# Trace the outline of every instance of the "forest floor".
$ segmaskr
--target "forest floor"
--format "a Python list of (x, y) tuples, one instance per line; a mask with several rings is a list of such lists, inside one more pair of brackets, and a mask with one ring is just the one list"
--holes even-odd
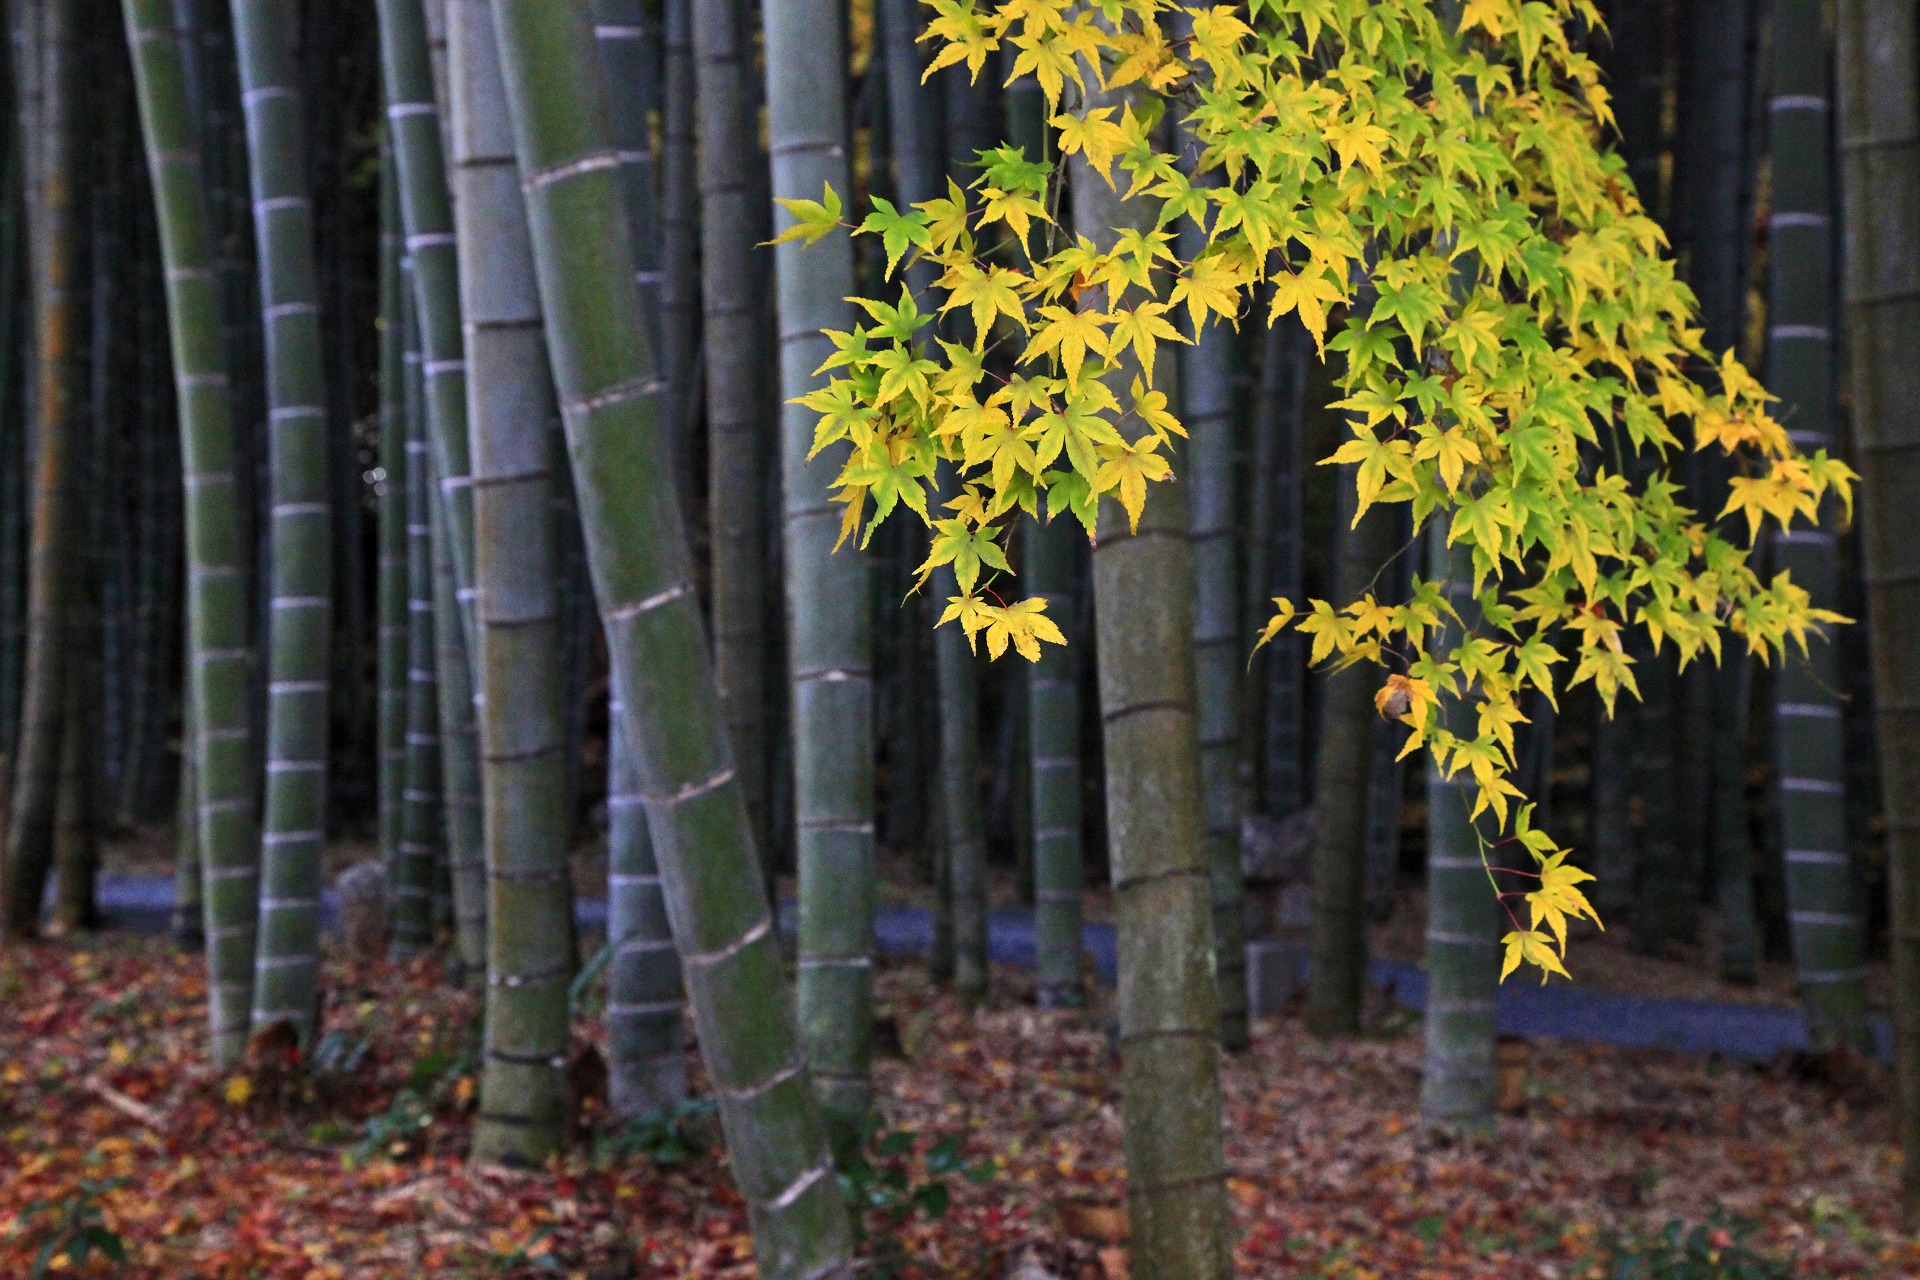
[[(44, 1251), (52, 1275), (120, 1275), (131, 1280), (373, 1280), (384, 1277), (750, 1277), (744, 1213), (697, 1111), (674, 1123), (610, 1128), (587, 1083), (577, 1146), (546, 1170), (502, 1173), (464, 1163), (473, 1105), (472, 997), (447, 988), (437, 965), (328, 961), (328, 1070), (290, 1082), (271, 1061), (223, 1079), (205, 1068), (204, 968), (158, 939), (106, 935), (7, 948), (0, 964), (0, 1275), (25, 1279)], [(1703, 1248), (1772, 1260), (1757, 1276), (1920, 1276), (1920, 1243), (1894, 1229), (1895, 1155), (1882, 1087), (1869, 1072), (1831, 1074), (1680, 1058), (1663, 1052), (1532, 1044), (1508, 1070), (1497, 1136), (1488, 1144), (1437, 1144), (1417, 1129), (1419, 1024), (1383, 1006), (1367, 1039), (1317, 1043), (1291, 1018), (1262, 1022), (1253, 1049), (1225, 1065), (1227, 1155), (1244, 1277), (1611, 1278), (1622, 1255), (1653, 1258), (1669, 1221), (1703, 1226)], [(916, 967), (884, 968), (876, 1104), (886, 1126), (867, 1191), (924, 1208), (869, 1212), (867, 1250), (879, 1273), (1003, 1280), (1113, 1280), (1125, 1274), (1118, 1079), (1107, 994), (1084, 1013), (1035, 1012), (1025, 974), (997, 971), (995, 1000), (975, 1013), (930, 990)], [(125, 1267), (54, 1256), (88, 1229), (125, 1247)], [(598, 1035), (591, 999), (575, 1030), (582, 1049)]]

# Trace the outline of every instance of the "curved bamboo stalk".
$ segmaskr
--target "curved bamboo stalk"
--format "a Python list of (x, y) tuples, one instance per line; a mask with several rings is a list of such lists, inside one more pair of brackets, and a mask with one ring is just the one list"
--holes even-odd
[(282, 1019), (292, 1024), (303, 1046), (313, 1039), (318, 1013), (322, 862), (325, 843), (333, 550), (326, 403), (306, 150), (295, 44), (298, 14), (296, 0), (232, 0), (231, 7), (247, 131), (262, 323), (264, 328), (270, 447), (271, 548), (265, 803), (262, 836), (260, 917), (253, 1018), (256, 1028)]
[(738, 1186), (749, 1209), (761, 1273), (770, 1280), (847, 1275), (852, 1251), (846, 1211), (829, 1159), (806, 1063), (797, 1041), (760, 869), (719, 711), (684, 531), (668, 472), (670, 451), (654, 415), (660, 385), (646, 340), (601, 73), (585, 0), (494, 0), (494, 10), (528, 211), (551, 360), (567, 430), (595, 588), (640, 770), (670, 915)]
[(189, 634), (196, 820), (203, 871), (213, 1058), (222, 1067), (238, 1062), (245, 1045), (251, 1007), (257, 876), (250, 729), (250, 671), (243, 569), (249, 549), (241, 539), (234, 470), (235, 440), (208, 221), (180, 52), (167, 0), (123, 0), (167, 275), (167, 293), (186, 492)]

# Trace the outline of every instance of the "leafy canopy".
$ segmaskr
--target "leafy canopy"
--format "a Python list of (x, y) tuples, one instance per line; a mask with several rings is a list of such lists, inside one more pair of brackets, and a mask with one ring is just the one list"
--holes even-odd
[[(941, 618), (1030, 657), (1059, 637), (1038, 599), (1005, 605), (990, 589), (1014, 510), (1078, 518), (1092, 535), (1101, 498), (1116, 500), (1137, 524), (1149, 485), (1167, 480), (1179, 420), (1152, 376), (1162, 346), (1210, 324), (1298, 320), (1333, 365), (1353, 437), (1322, 463), (1352, 464), (1360, 505), (1409, 504), (1417, 527), (1442, 521), (1448, 546), (1470, 550), (1477, 619), (1467, 630), (1435, 580), (1418, 579), (1407, 604), (1278, 601), (1259, 644), (1292, 624), (1310, 637), (1314, 663), (1373, 663), (1386, 673), (1379, 703), (1449, 778), (1466, 769), (1497, 846), (1526, 851), (1537, 884), (1506, 942), (1506, 966), (1561, 971), (1567, 917), (1594, 916), (1563, 850), (1529, 824), (1511, 775), (1522, 694), (1592, 683), (1610, 710), (1621, 688), (1637, 694), (1628, 626), (1689, 662), (1735, 635), (1764, 660), (1837, 616), (1816, 608), (1784, 572), (1763, 583), (1720, 519), (1742, 516), (1746, 544), (1765, 526), (1815, 520), (1828, 494), (1850, 505), (1850, 470), (1824, 454), (1797, 455), (1759, 383), (1733, 358), (1703, 348), (1694, 305), (1620, 161), (1601, 141), (1612, 114), (1599, 68), (1567, 34), (1601, 22), (1591, 0), (1467, 0), (1448, 21), (1426, 0), (1272, 0), (1187, 9), (1161, 0), (928, 0), (934, 69), (963, 62), (976, 77), (1009, 46), (1014, 76), (1038, 78), (1059, 152), (1158, 208), (1157, 230), (1123, 232), (1108, 249), (1066, 234), (1053, 219), (1061, 172), (1011, 146), (980, 153), (978, 179), (903, 210), (881, 202), (855, 231), (882, 238), (890, 273), (923, 262), (937, 275), (926, 295), (858, 301), (869, 322), (834, 334), (829, 383), (802, 400), (820, 414), (812, 451), (842, 449), (843, 539), (906, 505), (937, 531), (923, 573), (952, 562), (961, 587)], [(1664, 467), (1689, 433), (1693, 450), (1720, 449), (1737, 460), (1726, 508), (1710, 519), (1686, 506)], [(820, 202), (792, 202), (784, 239), (827, 235), (841, 216), (831, 189)], [(963, 485), (942, 516), (930, 508), (938, 459), (954, 465)], [(955, 311), (970, 323), (958, 341), (921, 332)], [(1190, 261), (1172, 249), (1183, 221), (1206, 233)]]

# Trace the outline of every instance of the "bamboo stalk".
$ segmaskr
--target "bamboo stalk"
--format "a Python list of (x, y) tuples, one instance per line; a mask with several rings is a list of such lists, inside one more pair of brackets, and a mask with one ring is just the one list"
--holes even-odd
[(1916, 757), (1920, 670), (1908, 657), (1920, 593), (1920, 535), (1908, 496), (1920, 448), (1920, 369), (1910, 357), (1911, 336), (1920, 326), (1920, 255), (1914, 251), (1915, 211), (1920, 199), (1920, 17), (1909, 6), (1842, 0), (1838, 7), (1839, 124), (1847, 252), (1844, 273), (1856, 466), (1860, 469), (1861, 543), (1867, 589), (1877, 743), (1887, 837), (1898, 1136), (1903, 1153), (1900, 1180), (1901, 1209), (1909, 1231), (1920, 1221), (1920, 757)]
[(711, 609), (715, 675), (758, 848), (768, 849), (767, 743), (765, 726), (766, 644), (764, 633), (766, 553), (764, 525), (767, 445), (761, 380), (767, 357), (758, 306), (749, 168), (758, 150), (750, 112), (750, 55), (737, 4), (695, 3), (692, 24), (698, 106), (702, 313), (708, 468), (707, 505), (712, 538)]
[(382, 128), (379, 142), (381, 167), (379, 314), (379, 460), (383, 478), (378, 500), (378, 650), (379, 831), (382, 864), (390, 870), (398, 867), (406, 770), (406, 738), (408, 718), (408, 584), (407, 375), (402, 241), (397, 178), (389, 133)]
[(249, 694), (251, 652), (246, 646), (245, 556), (236, 497), (235, 440), (208, 217), (179, 47), (166, 0), (123, 0), (167, 276), (168, 309), (178, 402), (186, 496), (188, 598), (195, 816), (203, 873), (213, 1058), (222, 1067), (238, 1062), (249, 1030), (257, 880)]
[[(1479, 835), (1470, 816), (1473, 781), (1465, 770), (1446, 778), (1430, 762), (1427, 775), (1428, 828), (1426, 963), (1429, 981), (1420, 1108), (1425, 1127), (1446, 1134), (1490, 1134), (1494, 1121), (1495, 1000), (1498, 986), (1500, 908), (1483, 861)], [(1478, 627), (1479, 614), (1472, 589), (1472, 552), (1464, 542), (1448, 548), (1444, 521), (1429, 525), (1427, 550), (1429, 574), (1445, 574), (1439, 585), (1461, 621), (1445, 621), (1432, 651), (1450, 653)], [(1472, 732), (1471, 710), (1457, 698), (1443, 697), (1439, 712), (1454, 733)]]
[[(1220, 1045), (1210, 864), (1204, 841), (1193, 647), (1194, 572), (1184, 485), (1159, 485), (1148, 494), (1136, 533), (1115, 501), (1103, 502), (1093, 558), (1101, 712), (1104, 724), (1110, 866), (1118, 934), (1122, 1122), (1128, 1176), (1132, 1271), (1164, 1280), (1200, 1280), (1232, 1274), (1230, 1219), (1225, 1195), (1219, 1076)], [(1123, 200), (1077, 156), (1069, 166), (1074, 232), (1107, 249), (1126, 228), (1149, 231), (1156, 223), (1155, 201), (1143, 196)], [(1127, 91), (1089, 94), (1078, 108), (1119, 107), (1130, 100)], [(1130, 357), (1105, 377), (1122, 390), (1139, 370)], [(1143, 426), (1131, 414), (1115, 425), (1135, 438)], [(1087, 290), (1080, 305), (1092, 306), (1103, 290)]]
[(415, 290), (408, 288), (415, 265), (410, 254), (402, 263), (403, 358), (405, 371), (407, 560), (408, 608), (405, 767), (401, 828), (396, 861), (389, 869), (390, 943), (396, 955), (411, 954), (427, 946), (432, 936), (431, 893), (433, 870), (444, 841), (438, 652), (432, 578), (431, 464)]
[[(1312, 855), (1313, 912), (1311, 934), (1312, 966), (1308, 988), (1308, 1027), (1321, 1036), (1351, 1036), (1359, 1034), (1368, 975), (1366, 894), (1367, 832), (1370, 806), (1385, 798), (1374, 796), (1369, 786), (1376, 714), (1371, 700), (1375, 685), (1371, 667), (1361, 664), (1328, 675), (1324, 686), (1316, 777), (1317, 826)], [(1337, 477), (1332, 600), (1341, 608), (1383, 588), (1375, 579), (1393, 550), (1394, 521), (1389, 510), (1372, 511), (1355, 525), (1357, 465), (1342, 465)]]
[(325, 842), (333, 592), (333, 513), (312, 212), (296, 49), (298, 7), (294, 0), (230, 0), (247, 131), (261, 321), (264, 330), (270, 450), (270, 541), (266, 787), (262, 840), (260, 918), (253, 1019), (256, 1028), (286, 1020), (304, 1046), (313, 1040), (318, 1014), (322, 865)]
[[(1819, 0), (1775, 0), (1769, 111), (1772, 186), (1768, 292), (1767, 384), (1781, 399), (1774, 411), (1798, 448), (1806, 452), (1834, 448), (1835, 375), (1832, 330), (1837, 318), (1833, 288), (1830, 51)], [(1846, 836), (1845, 766), (1836, 650), (1831, 637), (1820, 633), (1804, 658), (1795, 653), (1779, 669), (1773, 704), (1778, 794), (1796, 972), (1814, 1045), (1872, 1047), (1866, 1018), (1865, 933)], [(1808, 592), (1816, 609), (1837, 606), (1839, 511), (1829, 509), (1820, 527), (1776, 534), (1771, 545), (1776, 565)]]
[(75, 273), (78, 268), (77, 122), (74, 118), (77, 69), (74, 65), (75, 15), (71, 4), (38, 0), (30, 9), (31, 37), (22, 55), (33, 63), (38, 96), (32, 121), (22, 121), (22, 134), (37, 138), (38, 174), (29, 208), (35, 323), (36, 394), (22, 721), (15, 757), (7, 838), (4, 931), (10, 937), (31, 936), (37, 929), (41, 902), (52, 861), (65, 669), (67, 599), (76, 556), (71, 470), (75, 467)]
[[(835, 553), (841, 510), (829, 491), (835, 468), (827, 458), (808, 464), (816, 415), (795, 401), (826, 382), (816, 371), (833, 349), (823, 330), (849, 328), (856, 285), (851, 241), (838, 237), (812, 248), (791, 243), (776, 248), (782, 398), (781, 449), (788, 666), (792, 688), (793, 780), (799, 891), (799, 968), (797, 1004), (802, 1037), (827, 1119), (839, 1142), (855, 1141), (870, 1100), (874, 864), (873, 691), (868, 571), (865, 558), (852, 548)], [(848, 190), (841, 22), (837, 0), (791, 0), (764, 6), (768, 114), (774, 197), (811, 198), (825, 185)]]
[(561, 657), (548, 425), (557, 410), (491, 10), (485, 0), (452, 0), (448, 11), (455, 205), (463, 245), (461, 285), (474, 372), (468, 383), (475, 498), (483, 786), (486, 806), (487, 1007), (480, 1115), (473, 1143), (477, 1158), (537, 1164), (560, 1147), (564, 1136), (567, 987), (573, 975), (567, 776), (561, 694)]
[(608, 116), (606, 84), (594, 49), (590, 13), (582, 0), (493, 0), (555, 381), (564, 414), (595, 589), (640, 771), (673, 930), (727, 1140), (733, 1175), (748, 1206), (761, 1273), (770, 1280), (847, 1275), (851, 1248), (846, 1207), (834, 1177), (803, 1052), (798, 1043), (747, 815), (722, 724), (676, 495), (668, 484), (670, 449), (654, 413), (661, 386), (648, 347)]

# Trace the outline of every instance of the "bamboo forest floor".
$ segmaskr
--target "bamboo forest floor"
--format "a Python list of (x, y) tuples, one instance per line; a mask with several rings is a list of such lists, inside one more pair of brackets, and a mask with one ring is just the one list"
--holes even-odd
[[(6, 948), (0, 962), (0, 1275), (25, 1277), (51, 1234), (97, 1219), (129, 1252), (122, 1275), (147, 1280), (375, 1280), (380, 1277), (750, 1277), (744, 1214), (718, 1153), (697, 1149), (705, 1118), (611, 1133), (582, 1068), (581, 1143), (546, 1171), (503, 1174), (463, 1163), (472, 1108), (471, 997), (446, 987), (436, 963), (328, 962), (329, 1071), (289, 1083), (271, 1061), (223, 1081), (204, 1068), (203, 966), (157, 938), (109, 934)], [(1485, 1145), (1438, 1145), (1417, 1132), (1418, 1021), (1382, 1005), (1368, 1039), (1323, 1045), (1288, 1018), (1261, 1023), (1254, 1050), (1226, 1065), (1227, 1142), (1244, 1277), (1539, 1277), (1550, 1280), (1613, 1274), (1617, 1233), (1639, 1238), (1675, 1218), (1705, 1224), (1716, 1211), (1759, 1222), (1745, 1243), (1795, 1277), (1920, 1275), (1920, 1244), (1895, 1234), (1892, 1123), (1871, 1075), (1820, 1077), (1653, 1052), (1537, 1044), (1509, 1069), (1496, 1138)], [(898, 1276), (1110, 1280), (1125, 1273), (1117, 1078), (1104, 993), (1087, 1013), (1035, 1012), (1025, 974), (999, 969), (994, 1003), (974, 1014), (929, 991), (916, 966), (883, 968), (878, 1109), (901, 1151), (880, 1161), (911, 1189), (932, 1184), (927, 1158), (947, 1138), (985, 1180), (947, 1175), (953, 1206), (941, 1216), (870, 1214), (871, 1253)], [(576, 1026), (582, 1047), (598, 1034), (591, 1006)], [(114, 1275), (100, 1260), (53, 1274)]]

